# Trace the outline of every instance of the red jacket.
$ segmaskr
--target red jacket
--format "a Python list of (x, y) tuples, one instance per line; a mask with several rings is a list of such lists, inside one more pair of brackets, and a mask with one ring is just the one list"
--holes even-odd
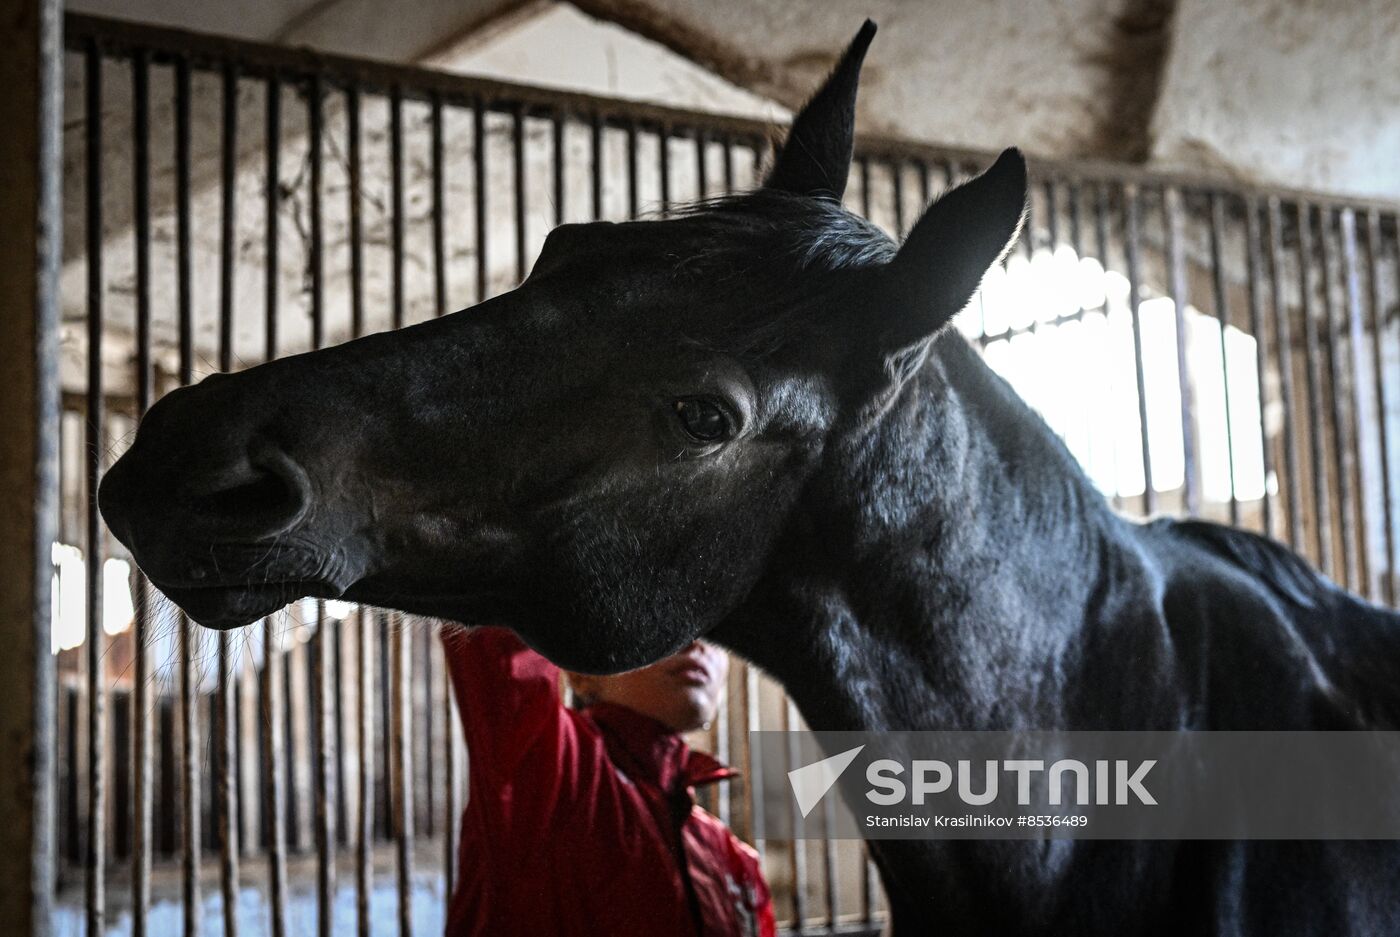
[(469, 765), (469, 802), (462, 819), (459, 873), (448, 911), (447, 937), (527, 935), (577, 935), (695, 937), (771, 937), (776, 932), (771, 900), (756, 853), (692, 800), (692, 787), (729, 778), (733, 772), (707, 755), (693, 751), (670, 728), (627, 708), (601, 703), (576, 712), (561, 705), (558, 670), (504, 629), (486, 628), (443, 635), (467, 742)]

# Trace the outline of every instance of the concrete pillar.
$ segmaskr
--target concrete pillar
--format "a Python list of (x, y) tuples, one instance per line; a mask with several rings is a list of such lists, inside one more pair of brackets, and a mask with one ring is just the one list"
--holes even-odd
[(61, 252), (60, 188), (61, 10), (57, 0), (0, 0), (0, 251), (0, 479), (0, 770), (0, 918), (7, 934), (49, 935), (53, 871), (54, 666), (50, 648), (50, 553), (57, 513), (58, 364), (58, 268)]

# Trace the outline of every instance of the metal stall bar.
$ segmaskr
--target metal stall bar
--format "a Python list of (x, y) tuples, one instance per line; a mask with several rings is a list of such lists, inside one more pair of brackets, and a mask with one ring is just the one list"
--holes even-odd
[[(354, 840), (355, 852), (356, 930), (359, 937), (369, 937), (371, 924), (370, 898), (373, 885), (372, 848), (374, 815), (373, 718), (374, 687), (370, 660), (373, 654), (374, 615), (364, 608), (355, 612), (357, 645), (356, 670), (358, 743), (357, 748), (357, 784), (358, 798)], [(346, 92), (348, 207), (347, 213), (350, 274), (349, 284), (352, 337), (359, 338), (364, 332), (364, 280), (362, 214), (362, 166), (361, 96), (358, 87), (352, 85)]]
[[(1320, 208), (1318, 212), (1319, 222), (1318, 241), (1322, 294), (1321, 320), (1325, 335), (1328, 396), (1333, 442), (1329, 464), (1335, 472), (1338, 503), (1337, 509), (1341, 538), (1341, 581), (1347, 589), (1357, 589), (1357, 563), (1353, 509), (1352, 474), (1355, 466), (1352, 460), (1352, 448), (1347, 444), (1346, 399), (1342, 386), (1345, 364), (1342, 358), (1341, 335), (1334, 310), (1334, 279), (1332, 267), (1332, 240), (1333, 214), (1330, 209)], [(1327, 518), (1329, 537), (1331, 514), (1320, 516)]]
[[(1354, 551), (1352, 564), (1354, 587), (1372, 599), (1377, 599), (1374, 578), (1370, 573), (1368, 525), (1364, 491), (1364, 463), (1362, 449), (1364, 402), (1363, 372), (1365, 365), (1365, 336), (1361, 307), (1355, 213), (1350, 209), (1342, 209), (1339, 215), (1345, 300), (1345, 324), (1350, 354), (1350, 446), (1345, 449), (1344, 461), (1348, 462), (1345, 474), (1347, 484), (1356, 486), (1355, 528), (1347, 538), (1348, 548)], [(1344, 519), (1352, 515), (1344, 513)]]
[(697, 129), (693, 137), (695, 161), (696, 179), (695, 199), (701, 203), (708, 197), (709, 185), (707, 159), (707, 150), (709, 141), (708, 134), (702, 129)]
[(603, 121), (601, 115), (596, 111), (591, 115), (590, 128), (590, 153), (591, 159), (590, 196), (591, 216), (594, 221), (601, 220), (603, 216), (603, 178), (604, 172), (603, 149)]
[[(1239, 525), (1240, 510), (1235, 481), (1235, 454), (1234, 450), (1229, 358), (1227, 344), (1227, 332), (1231, 325), (1230, 310), (1228, 304), (1223, 255), (1223, 241), (1226, 228), (1224, 200), (1219, 192), (1213, 190), (1209, 195), (1209, 247), (1214, 311), (1219, 324), (1219, 351), (1221, 356), (1223, 401), (1229, 496), (1229, 516), (1231, 525)], [(1184, 415), (1189, 420), (1192, 412), (1187, 410)], [(1256, 344), (1262, 339), (1256, 335)]]
[(628, 220), (635, 220), (638, 216), (639, 210), (638, 149), (637, 128), (635, 122), (629, 122), (626, 126), (626, 131), (628, 214)]
[(1319, 567), (1329, 575), (1335, 575), (1330, 527), (1330, 492), (1327, 486), (1324, 443), (1325, 428), (1322, 402), (1321, 349), (1313, 307), (1313, 282), (1311, 274), (1313, 248), (1311, 239), (1312, 213), (1306, 202), (1299, 201), (1296, 206), (1298, 246), (1300, 305), (1305, 347), (1305, 370), (1308, 410), (1308, 433), (1313, 509), (1314, 544)]
[[(312, 654), (311, 695), (314, 743), (313, 768), (314, 839), (317, 856), (316, 867), (317, 934), (321, 937), (330, 937), (334, 929), (334, 905), (336, 885), (335, 848), (335, 822), (333, 777), (334, 771), (332, 738), (334, 714), (334, 689), (331, 670), (334, 653), (333, 625), (326, 615), (324, 600), (317, 599), (314, 606), (316, 610), (316, 628), (310, 649)], [(306, 86), (309, 171), (309, 258), (311, 347), (315, 349), (323, 347), (325, 338), (324, 311), (323, 132), (323, 87), (319, 76), (313, 76)]]
[(1185, 510), (1188, 515), (1197, 515), (1200, 509), (1200, 493), (1191, 373), (1189, 364), (1187, 324), (1185, 310), (1189, 300), (1184, 256), (1181, 243), (1182, 235), (1181, 191), (1169, 185), (1162, 190), (1163, 214), (1166, 228), (1168, 292), (1173, 302), (1173, 319), (1176, 338), (1176, 360), (1180, 405)]
[[(179, 615), (181, 767), (182, 890), (184, 931), (186, 937), (198, 937), (201, 930), (201, 885), (200, 881), (201, 835), (198, 690), (199, 676), (196, 671), (197, 625), (186, 616)], [(179, 381), (183, 386), (192, 383), (194, 350), (192, 293), (191, 220), (191, 68), (189, 58), (179, 57), (175, 65), (175, 124), (177, 312), (179, 320)]]
[[(1261, 280), (1261, 234), (1259, 224), (1259, 205), (1255, 199), (1246, 196), (1243, 200), (1245, 217), (1246, 256), (1248, 291), (1249, 327), (1256, 344), (1256, 391), (1259, 403), (1259, 424), (1262, 474), (1265, 481), (1261, 502), (1262, 510), (1262, 526), (1265, 536), (1274, 536), (1273, 496), (1267, 483), (1271, 465), (1266, 401), (1267, 347), (1264, 325)], [(1233, 451), (1232, 447), (1232, 491), (1233, 495)]]
[[(806, 919), (806, 905), (804, 892), (808, 876), (805, 841), (796, 835), (802, 820), (800, 810), (794, 798), (791, 805), (792, 814), (791, 819), (793, 831), (789, 841), (789, 860), (791, 864), (793, 887), (791, 898), (794, 930), (800, 933), (804, 928)], [(787, 763), (790, 768), (798, 766), (801, 762), (797, 731), (800, 720), (795, 704), (788, 698), (783, 702), (781, 730), (788, 733)]]
[[(231, 634), (221, 630), (217, 639), (218, 686), (214, 700), (214, 729), (217, 733), (215, 803), (220, 853), (220, 876), (225, 937), (236, 937), (238, 930), (239, 857), (237, 816), (238, 806), (233, 774), (236, 757), (234, 707), (234, 655)], [(236, 193), (238, 77), (233, 63), (226, 63), (222, 76), (222, 129), (220, 171), (221, 226), (220, 249), (219, 370), (227, 372), (233, 369), (233, 322), (236, 243)]]
[[(440, 317), (449, 311), (445, 222), (443, 114), (442, 99), (435, 95), (431, 102), (430, 122), (431, 128), (431, 203), (435, 314)], [(444, 773), (445, 787), (443, 827), (444, 837), (443, 869), (445, 894), (450, 895), (454, 879), (456, 854), (458, 846), (458, 814), (460, 807), (457, 789), (457, 745), (451, 688), (447, 681), (449, 663), (444, 646), (440, 640), (436, 651), (443, 663), (444, 683), (444, 702), (443, 707), (445, 754)], [(430, 683), (425, 691), (427, 711), (431, 712), (433, 704)], [(362, 723), (362, 748), (366, 747), (369, 732)], [(361, 680), (360, 691), (363, 698), (368, 689)], [(431, 652), (433, 642), (427, 638), (424, 646)], [(363, 646), (361, 652), (362, 660), (367, 651)], [(430, 803), (428, 817), (434, 816)], [(561, 157), (556, 148), (556, 161)], [(431, 731), (428, 736), (431, 749)]]
[(859, 208), (861, 216), (870, 221), (872, 202), (870, 187), (870, 159), (860, 156), (856, 161), (855, 170), (859, 180), (860, 188), (860, 197)]
[(55, 665), (50, 632), (52, 546), (58, 536), (60, 387), (58, 379), (60, 307), (62, 152), (62, 64), (60, 6), (55, 0), (0, 0), (0, 86), (6, 90), (0, 97), (0, 164), (6, 167), (6, 189), (0, 207), (0, 309), (0, 364), (6, 376), (6, 393), (0, 396), (0, 492), (0, 620), (6, 632), (5, 654), (0, 655), (0, 684), (6, 688), (5, 705), (0, 708), (0, 918), (10, 932), (44, 937), (51, 933), (55, 853)]
[(489, 285), (487, 224), (487, 160), (485, 126), (485, 100), (477, 97), (472, 106), (473, 126), (473, 162), (474, 174), (476, 277), (476, 303), (486, 300)]
[[(401, 937), (411, 937), (413, 931), (412, 896), (413, 803), (409, 687), (411, 683), (411, 649), (402, 616), (390, 612), (391, 715), (390, 737), (392, 756), (391, 791), (393, 828), (396, 842), (398, 914)], [(405, 324), (404, 250), (404, 200), (402, 92), (397, 86), (390, 91), (391, 236), (392, 325), (396, 330)], [(477, 193), (479, 205), (485, 194), (480, 188)], [(484, 140), (478, 124), (478, 141)]]
[(904, 210), (904, 164), (900, 161), (892, 161), (888, 164), (892, 178), (893, 217), (895, 239), (902, 239), (906, 233), (906, 218)]
[(525, 121), (523, 108), (519, 106), (512, 109), (512, 141), (514, 193), (515, 273), (516, 284), (524, 280), (528, 263), (527, 254), (527, 200), (525, 150)]
[[(1101, 181), (1094, 184), (1094, 201), (1093, 206), (1095, 246), (1096, 256), (1105, 270), (1109, 269), (1111, 261), (1109, 254), (1110, 198), (1107, 184)], [(1122, 509), (1124, 502), (1119, 486), (1116, 481), (1111, 499), (1115, 508)], [(1115, 480), (1118, 476), (1117, 467), (1117, 447), (1110, 442), (1110, 449), (1114, 456)], [(1105, 295), (1103, 310), (1106, 318), (1109, 311), (1108, 299)]]
[[(286, 937), (285, 909), (287, 892), (285, 791), (283, 787), (286, 765), (283, 729), (285, 724), (282, 673), (284, 662), (274, 618), (270, 616), (262, 621), (264, 663), (260, 683), (264, 826), (268, 859), (268, 894), (269, 916), (272, 937)], [(278, 356), (279, 276), (279, 239), (278, 222), (280, 207), (281, 83), (273, 77), (265, 83), (266, 104), (265, 127), (265, 246), (264, 339), (266, 360), (272, 360)]]
[[(152, 750), (149, 642), (151, 638), (151, 586), (139, 571), (134, 577), (134, 647), (132, 703), (133, 770), (132, 905), (132, 937), (146, 937), (151, 893), (152, 848)], [(138, 53), (131, 61), (132, 97), (134, 282), (136, 353), (136, 418), (141, 419), (153, 401), (153, 373), (151, 352), (149, 59), (145, 53)]]
[(764, 781), (760, 762), (754, 758), (751, 733), (761, 730), (761, 710), (759, 672), (755, 666), (744, 663), (745, 707), (744, 762), (747, 773), (746, 786), (747, 826), (752, 843), (762, 864), (766, 853), (766, 842), (757, 833), (764, 826), (762, 793)]
[[(1383, 245), (1379, 213), (1373, 209), (1366, 212), (1366, 259), (1368, 278), (1369, 327), (1372, 335), (1372, 351), (1373, 392), (1376, 402), (1381, 513), (1379, 520), (1382, 531), (1383, 556), (1381, 597), (1393, 607), (1397, 604), (1397, 563), (1395, 529), (1395, 506), (1392, 498), (1390, 480), (1393, 461), (1387, 422), (1384, 360), (1385, 310), (1380, 299), (1379, 284), (1380, 275), (1379, 264)], [(1397, 231), (1397, 271), (1400, 271), (1400, 231)]]
[(670, 156), (669, 152), (670, 130), (669, 125), (663, 124), (655, 131), (658, 145), (658, 165), (660, 210), (664, 213), (669, 210), (671, 201), (670, 178)]
[(101, 674), (105, 647), (102, 614), (104, 534), (96, 499), (104, 450), (105, 409), (103, 396), (102, 343), (104, 323), (103, 222), (102, 187), (102, 56), (97, 41), (91, 41), (84, 56), (85, 120), (85, 212), (87, 264), (87, 374), (85, 432), (86, 605), (87, 747), (88, 792), (85, 855), (85, 896), (87, 933), (100, 936), (105, 928), (106, 780), (106, 686)]
[(1267, 201), (1272, 309), (1274, 319), (1282, 408), (1282, 426), (1286, 483), (1288, 522), (1288, 543), (1295, 549), (1302, 549), (1304, 539), (1301, 494), (1300, 456), (1294, 427), (1293, 410), (1295, 399), (1291, 321), (1283, 285), (1283, 215), (1280, 199), (1270, 196)]
[(555, 114), (551, 120), (552, 160), (552, 197), (554, 205), (553, 224), (557, 226), (564, 224), (566, 220), (565, 191), (566, 164), (567, 158), (565, 143), (566, 117), (562, 114)]
[(1124, 239), (1129, 295), (1128, 299), (1131, 315), (1137, 398), (1144, 486), (1142, 505), (1144, 515), (1152, 515), (1156, 506), (1151, 459), (1151, 450), (1142, 344), (1141, 313), (1139, 193), (1136, 186), (1129, 185), (1122, 188)]

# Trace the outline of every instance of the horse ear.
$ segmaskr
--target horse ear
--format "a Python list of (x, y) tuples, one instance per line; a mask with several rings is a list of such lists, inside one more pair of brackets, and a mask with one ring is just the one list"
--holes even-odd
[(765, 182), (765, 187), (799, 194), (830, 197), (839, 200), (845, 192), (853, 152), (856, 93), (863, 59), (876, 31), (876, 23), (867, 19), (822, 87), (799, 112)]
[(892, 352), (912, 346), (930, 337), (964, 307), (978, 288), (987, 270), (1004, 257), (1017, 239), (1025, 214), (1027, 198), (1027, 172), (1024, 158), (1016, 148), (1006, 149), (991, 167), (978, 176), (950, 190), (931, 205), (915, 225), (884, 274), (900, 316), (884, 337), (885, 351)]

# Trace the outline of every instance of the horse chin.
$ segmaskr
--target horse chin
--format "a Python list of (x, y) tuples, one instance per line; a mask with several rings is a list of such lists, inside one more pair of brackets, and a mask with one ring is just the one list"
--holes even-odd
[(298, 582), (292, 581), (251, 585), (161, 588), (162, 592), (184, 611), (196, 623), (211, 630), (224, 631), (246, 626), (270, 615), (297, 599), (308, 596), (332, 598), (339, 593), (320, 582)]

